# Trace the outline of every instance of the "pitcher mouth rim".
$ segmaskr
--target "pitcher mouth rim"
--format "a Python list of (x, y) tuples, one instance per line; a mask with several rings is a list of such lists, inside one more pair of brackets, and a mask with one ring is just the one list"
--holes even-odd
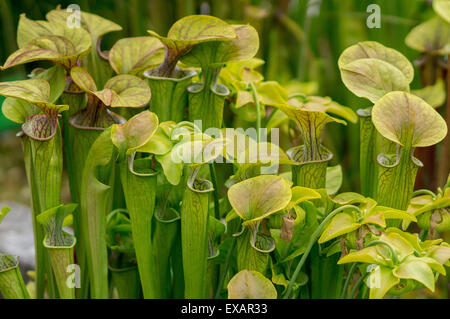
[(151, 69), (147, 69), (143, 74), (145, 78), (156, 80), (166, 80), (174, 82), (181, 82), (187, 79), (194, 77), (197, 73), (196, 71), (190, 70), (184, 70), (180, 69), (179, 72), (183, 74), (184, 76), (179, 78), (169, 77), (163, 77), (155, 75), (150, 74), (151, 71), (156, 70), (155, 68)]

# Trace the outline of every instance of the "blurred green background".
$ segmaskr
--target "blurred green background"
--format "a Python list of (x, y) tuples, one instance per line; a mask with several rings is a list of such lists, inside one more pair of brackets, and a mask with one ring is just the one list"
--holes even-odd
[[(24, 13), (31, 19), (45, 19), (45, 14), (60, 4), (64, 9), (71, 4), (78, 4), (82, 10), (100, 15), (121, 25), (124, 31), (110, 33), (102, 40), (102, 49), (107, 50), (120, 38), (133, 36), (146, 35), (146, 30), (151, 29), (164, 35), (172, 24), (181, 17), (193, 14), (210, 14), (232, 23), (250, 23), (258, 30), (260, 37), (260, 50), (258, 56), (266, 61), (261, 70), (267, 80), (276, 80), (283, 84), (293, 80), (316, 83), (317, 89), (315, 95), (331, 96), (334, 100), (355, 110), (369, 106), (369, 102), (356, 97), (345, 88), (341, 81), (337, 63), (340, 54), (347, 47), (359, 41), (374, 40), (400, 51), (412, 62), (420, 55), (406, 46), (404, 40), (409, 31), (416, 25), (433, 15), (431, 1), (423, 0), (201, 0), (87, 0), (80, 1), (36, 0), (0, 0), (0, 65), (16, 48), (16, 29), (20, 14)], [(14, 201), (29, 205), (29, 197), (20, 142), (14, 135), (20, 129), (0, 115), (0, 201)], [(346, 126), (330, 125), (324, 135), (324, 144), (335, 154), (332, 165), (339, 164), (343, 165), (344, 183), (341, 191), (359, 191), (359, 124), (350, 124)], [(22, 79), (35, 66), (31, 64), (24, 67), (17, 67), (0, 73), (0, 81)], [(381, 10), (381, 27), (370, 29), (365, 22), (370, 14), (367, 9), (370, 4), (378, 4)], [(418, 69), (411, 89), (419, 88), (421, 82)], [(434, 297), (446, 297), (447, 289), (436, 291)], [(428, 294), (427, 290), (421, 290), (418, 294)], [(68, 196), (68, 185), (64, 193)]]

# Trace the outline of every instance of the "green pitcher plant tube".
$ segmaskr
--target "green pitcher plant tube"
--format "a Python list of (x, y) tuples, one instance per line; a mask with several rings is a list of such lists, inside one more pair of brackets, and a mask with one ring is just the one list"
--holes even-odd
[(222, 127), (225, 97), (229, 95), (230, 91), (226, 86), (218, 83), (219, 75), (222, 68), (228, 62), (244, 61), (253, 58), (257, 52), (259, 47), (259, 38), (255, 29), (249, 25), (230, 25), (237, 37), (230, 41), (223, 41), (205, 42), (197, 45), (186, 55), (182, 59), (183, 63), (192, 66), (201, 67), (202, 71), (201, 77), (203, 82), (195, 83), (188, 87), (189, 97), (189, 117), (190, 121), (201, 120), (203, 129), (207, 129), (211, 127), (218, 128)]
[(376, 102), (372, 110), (372, 119), (375, 127), (380, 134), (397, 145), (396, 154), (379, 154), (377, 160), (380, 167), (377, 200), (380, 205), (406, 210), (412, 195), (417, 169), (423, 164), (414, 157), (414, 148), (433, 145), (442, 140), (447, 134), (447, 127), (445, 122), (439, 114), (429, 105), (418, 97), (406, 92), (390, 92)]
[[(176, 224), (170, 225), (164, 225), (176, 221), (178, 213), (174, 210), (160, 207), (155, 217), (156, 229), (152, 231), (152, 218), (154, 214), (157, 183), (156, 173), (151, 166), (159, 163), (162, 171), (169, 182), (175, 185), (180, 182), (183, 164), (170, 162), (173, 149), (177, 144), (176, 134), (173, 134), (175, 127), (171, 122), (164, 122), (158, 125), (158, 119), (155, 113), (145, 111), (131, 118), (126, 124), (113, 126), (112, 133), (112, 139), (119, 151), (119, 164), (121, 168), (122, 184), (125, 194), (128, 209), (130, 213), (133, 232), (135, 238), (143, 238), (135, 245), (139, 271), (141, 275), (141, 280), (144, 290), (144, 297), (149, 298), (169, 296), (164, 279), (170, 278), (166, 268), (173, 248), (169, 241), (175, 239)], [(151, 242), (157, 242), (160, 246), (164, 240), (166, 244), (154, 251)], [(142, 190), (141, 200), (136, 200), (136, 189)], [(135, 160), (136, 154), (150, 154), (150, 157), (142, 157)], [(162, 229), (169, 230), (168, 234), (161, 234)], [(163, 251), (164, 247), (168, 250)], [(151, 236), (153, 231), (153, 240)]]
[(50, 278), (52, 277), (48, 262), (48, 258), (43, 246), (44, 232), (41, 226), (36, 221), (37, 216), (48, 209), (58, 206), (60, 202), (60, 197), (62, 169), (62, 145), (61, 134), (57, 118), (59, 113), (68, 109), (68, 105), (55, 105), (49, 101), (51, 91), (49, 83), (42, 79), (33, 79), (29, 80), (0, 83), (0, 94), (9, 98), (2, 106), (3, 113), (13, 121), (22, 124), (22, 138), (27, 176), (32, 194), (33, 223), (35, 234), (36, 263), (37, 271), (37, 296), (42, 297), (45, 289), (45, 274)]
[[(183, 172), (183, 165), (182, 161), (172, 161), (172, 155), (175, 151), (177, 144), (182, 141), (184, 134), (190, 135), (193, 126), (187, 122), (181, 122), (177, 124), (174, 122), (162, 122), (148, 142), (139, 149), (140, 152), (154, 155), (155, 162), (159, 165), (156, 169), (163, 173), (157, 175), (156, 205), (154, 216), (154, 229), (152, 238), (153, 242), (153, 254), (155, 261), (155, 274), (156, 286), (163, 297), (178, 293), (178, 296), (184, 296), (184, 288), (183, 267), (181, 259), (180, 220), (181, 203), (185, 187), (181, 181)], [(167, 286), (167, 281), (173, 280), (173, 289)], [(172, 265), (173, 269), (172, 273), (168, 265)]]
[(185, 163), (184, 167), (186, 188), (183, 195), (181, 209), (181, 235), (182, 251), (185, 292), (185, 298), (205, 298), (207, 293), (207, 268), (209, 255), (209, 219), (210, 195), (214, 190), (212, 182), (199, 176), (199, 174), (204, 164), (214, 160), (223, 153), (223, 149), (225, 142), (222, 138), (215, 139), (198, 131), (194, 131), (177, 145), (175, 151)]
[[(155, 219), (153, 237), (152, 242), (153, 254), (155, 262), (155, 279), (162, 298), (167, 298), (171, 297), (176, 298), (182, 298), (184, 295), (184, 277), (182, 263), (176, 266), (175, 262), (176, 258), (176, 252), (179, 245), (181, 251), (180, 235), (180, 221), (181, 217), (179, 212), (175, 208), (169, 207), (157, 207), (154, 215)], [(172, 289), (167, 283), (173, 281), (175, 286), (176, 286), (178, 278), (181, 278), (183, 283), (181, 295), (177, 296), (175, 287)], [(171, 264), (173, 268), (173, 274), (171, 274)]]
[(361, 191), (363, 195), (370, 197), (376, 197), (376, 193), (378, 180), (378, 173), (376, 161), (376, 137), (373, 136), (377, 134), (371, 118), (371, 107), (366, 109), (360, 109), (357, 111), (360, 121), (360, 159)]
[(45, 234), (43, 245), (47, 250), (50, 257), (50, 264), (55, 277), (56, 286), (58, 290), (58, 294), (61, 299), (75, 299), (75, 287), (70, 287), (67, 282), (67, 270), (69, 266), (74, 264), (74, 247), (76, 242), (76, 238), (62, 230), (64, 219), (75, 210), (78, 204), (71, 204), (67, 205), (61, 205), (48, 209), (37, 216), (38, 222), (44, 226)]
[[(40, 37), (50, 35), (58, 35), (66, 39), (59, 46), (55, 45), (52, 48), (52, 43), (43, 39), (42, 40), (46, 46), (39, 48), (33, 47), (33, 50), (39, 49), (39, 60), (50, 60), (57, 64), (61, 64), (65, 67), (67, 75), (70, 76), (71, 67), (77, 66), (81, 61), (93, 77), (98, 85), (102, 86), (107, 81), (103, 78), (108, 75), (109, 68), (105, 68), (105, 62), (100, 60), (96, 49), (100, 38), (105, 34), (109, 32), (121, 30), (121, 27), (112, 22), (93, 14), (80, 12), (80, 27), (76, 28), (71, 28), (67, 21), (72, 13), (58, 8), (47, 13), (46, 17), (48, 21), (34, 21), (29, 19), (22, 15), (19, 21), (18, 32), (19, 46), (20, 48), (36, 38), (41, 39)], [(79, 90), (69, 78), (69, 86), (63, 95), (62, 99), (70, 103), (70, 116), (79, 111), (83, 106), (81, 102), (66, 96), (66, 93), (75, 93)], [(14, 59), (15, 65), (19, 62), (24, 63), (30, 62), (25, 53), (20, 60)], [(73, 45), (80, 54), (72, 55), (68, 55), (71, 51)], [(67, 132), (67, 128), (65, 128), (65, 138), (72, 137)], [(84, 161), (85, 153), (80, 161), (71, 161), (76, 163)], [(36, 57), (34, 53), (30, 53), (34, 61)], [(67, 116), (65, 116), (65, 126), (67, 126)], [(74, 175), (70, 174), (71, 184)], [(78, 200), (78, 195), (72, 199)], [(72, 155), (77, 155), (70, 152), (65, 151)], [(65, 81), (60, 82), (64, 85)], [(71, 190), (73, 194), (75, 190)]]
[(377, 198), (379, 171), (379, 166), (377, 163), (377, 155), (382, 152), (387, 153), (395, 152), (395, 144), (378, 133), (373, 124), (372, 117), (372, 107), (356, 110), (360, 120), (360, 164), (361, 186), (362, 194), (369, 197)]
[(206, 284), (207, 272), (208, 246), (208, 235), (209, 207), (210, 193), (213, 191), (212, 182), (197, 177), (198, 168), (187, 168), (186, 173), (188, 177), (187, 184), (188, 186), (184, 192), (181, 213), (181, 235), (183, 264), (183, 268), (185, 279), (185, 298), (206, 298), (207, 290)]
[(86, 252), (90, 290), (90, 297), (96, 299), (104, 299), (109, 297), (108, 278), (108, 259), (106, 237), (106, 216), (112, 209), (112, 196), (114, 189), (115, 171), (115, 160), (117, 153), (111, 139), (111, 126), (103, 131), (93, 144), (88, 153), (82, 175), (80, 197), (80, 225), (83, 230), (80, 237), (83, 242), (83, 246)]
[[(30, 297), (20, 272), (18, 258), (17, 256), (2, 254), (0, 254), (0, 292), (4, 299), (29, 299)], [(0, 225), (2, 221), (10, 211), (10, 208), (5, 206), (0, 209)]]
[[(183, 163), (176, 163), (172, 162), (172, 153), (174, 148), (179, 141), (176, 133), (172, 137), (172, 132), (179, 128), (186, 129), (186, 132), (191, 132), (181, 123), (177, 124), (174, 122), (162, 122), (149, 141), (139, 149), (144, 153), (153, 154), (156, 161), (161, 167), (155, 168), (163, 173), (157, 175), (156, 204), (154, 215), (153, 231), (152, 238), (152, 247), (154, 260), (154, 279), (161, 298), (170, 298), (168, 297), (181, 298), (184, 296), (184, 284), (183, 267), (181, 259), (180, 219), (181, 219), (180, 213), (181, 209), (180, 202), (182, 198), (184, 190), (184, 185), (181, 181), (183, 170)], [(167, 285), (168, 282), (173, 282), (173, 288)]]
[[(68, 26), (70, 29), (79, 30), (78, 33), (83, 34), (83, 44), (90, 42), (90, 51), (86, 54), (81, 55), (74, 67), (82, 64), (92, 77), (98, 87), (103, 87), (113, 73), (107, 62), (102, 60), (99, 53), (100, 49), (101, 39), (105, 34), (115, 31), (119, 31), (123, 29), (113, 22), (96, 15), (81, 11), (79, 12), (79, 26), (75, 28), (71, 28), (70, 22), (73, 17), (71, 11), (62, 9), (58, 6), (56, 9), (47, 13), (46, 17), (51, 25), (64, 26)], [(64, 127), (65, 150), (72, 198), (72, 201), (79, 202), (79, 192), (81, 180), (76, 172), (82, 172), (89, 145), (90, 146), (99, 133), (91, 131), (86, 131), (81, 132), (73, 128), (69, 123), (69, 118), (73, 116), (85, 107), (84, 93), (68, 76), (68, 84), (64, 94), (62, 96), (62, 101), (70, 105), (71, 111), (63, 115)], [(19, 24), (19, 30), (23, 29), (23, 34), (28, 33), (32, 26), (39, 31), (40, 21), (35, 22), (24, 20), (23, 27)], [(86, 268), (84, 261), (84, 254), (82, 246), (82, 241), (78, 241), (77, 246), (77, 258), (82, 266), (84, 275)], [(75, 229), (78, 233), (79, 223), (78, 218), (79, 214), (75, 214)], [(83, 291), (82, 295), (86, 296), (87, 283), (83, 280)], [(80, 152), (73, 150), (78, 141), (80, 142)], [(64, 35), (70, 40), (74, 37), (69, 33)], [(71, 69), (67, 68), (67, 74), (69, 77)]]
[[(98, 135), (97, 131), (82, 131), (86, 133), (79, 133), (78, 139), (76, 136), (79, 131), (69, 124), (69, 120), (72, 116), (80, 111), (87, 104), (87, 97), (84, 91), (80, 90), (78, 86), (71, 80), (67, 84), (65, 91), (61, 96), (61, 102), (70, 105), (70, 109), (63, 114), (62, 124), (64, 145), (64, 152), (69, 180), (70, 192), (71, 198), (73, 202), (79, 202), (80, 196), (82, 174), (76, 173), (82, 171), (88, 151), (83, 146), (84, 142), (89, 135), (94, 140)], [(82, 246), (83, 242), (80, 237), (80, 214), (79, 212), (80, 206), (74, 213), (73, 225), (75, 234), (79, 236), (76, 246), (76, 258), (81, 270), (81, 292), (77, 293), (82, 298), (87, 297), (88, 291), (88, 282), (87, 267), (84, 250)], [(91, 145), (93, 141), (87, 143)]]
[(172, 121), (179, 122), (186, 119), (185, 118), (184, 114), (188, 104), (188, 94), (187, 89), (191, 83), (192, 79), (196, 74), (196, 72), (189, 70), (184, 70), (180, 69), (177, 74), (177, 77), (171, 78), (152, 75), (152, 70), (148, 70), (143, 73), (148, 82), (152, 92), (154, 92), (150, 104), (150, 109), (157, 114), (161, 121)]
[[(100, 59), (97, 48), (100, 44), (101, 37), (108, 32), (121, 30), (120, 26), (99, 16), (80, 11), (80, 27), (74, 28), (68, 23), (71, 13), (58, 7), (46, 14), (47, 21), (34, 21), (27, 18), (24, 13), (20, 16), (17, 34), (19, 50), (13, 53), (7, 60), (2, 68), (6, 68), (35, 61), (48, 60), (63, 68), (67, 76), (67, 87), (61, 97), (61, 101), (70, 105), (70, 112), (63, 113), (65, 148), (72, 200), (79, 203), (79, 196), (81, 180), (81, 174), (76, 173), (82, 171), (87, 152), (94, 139), (98, 136), (98, 132), (88, 132), (78, 133), (68, 124), (70, 118), (85, 106), (84, 95), (70, 77), (72, 68), (82, 63), (92, 75), (97, 85), (103, 86), (107, 79), (112, 73), (106, 62)], [(84, 279), (86, 269), (84, 259), (84, 250), (82, 246), (82, 239), (77, 242), (77, 258), (83, 270), (83, 291), (81, 295), (86, 296), (87, 283)], [(49, 80), (52, 91), (57, 87), (66, 86), (66, 80), (62, 74), (62, 79)], [(79, 234), (79, 214), (75, 213), (75, 232)], [(55, 101), (51, 93), (51, 102)]]
[[(364, 41), (351, 46), (343, 51), (339, 59), (338, 64), (341, 74), (342, 80), (346, 87), (357, 96), (365, 98), (374, 103), (387, 93), (393, 91), (409, 91), (409, 84), (413, 80), (414, 74), (414, 70), (412, 64), (399, 52), (374, 41)], [(376, 162), (377, 155), (382, 152), (391, 153), (393, 145), (390, 141), (385, 140), (374, 128), (371, 117), (371, 107), (356, 111), (360, 118), (360, 169), (362, 193), (366, 196), (376, 198), (378, 179), (378, 166)]]
[(158, 128), (158, 119), (155, 113), (144, 111), (128, 120), (125, 124), (114, 125), (111, 130), (111, 138), (113, 143), (118, 150), (119, 155), (118, 162), (120, 169), (120, 177), (125, 196), (126, 204), (130, 217), (138, 267), (144, 294), (144, 298), (156, 298), (160, 297), (155, 287), (154, 270), (154, 263), (152, 247), (152, 219), (154, 214), (156, 193), (156, 173), (151, 166), (151, 158), (147, 158), (143, 157), (135, 160), (136, 154), (141, 146), (145, 145), (151, 138)]
[[(18, 37), (27, 39), (30, 30), (36, 30), (34, 36), (43, 36), (50, 32), (51, 34), (60, 29), (65, 30), (61, 35), (68, 39), (68, 47), (72, 41), (75, 44), (77, 49), (87, 47), (91, 48), (89, 52), (81, 54), (73, 58), (74, 63), (69, 64), (65, 63), (67, 75), (70, 75), (71, 68), (77, 65), (81, 62), (93, 77), (97, 85), (103, 86), (112, 72), (108, 69), (108, 64), (100, 59), (97, 48), (103, 35), (110, 32), (122, 30), (120, 26), (99, 16), (84, 12), (80, 12), (80, 27), (71, 29), (67, 22), (70, 17), (71, 13), (58, 7), (57, 9), (49, 12), (46, 17), (49, 22), (43, 21), (32, 21), (21, 15), (18, 30)], [(74, 173), (82, 171), (87, 152), (94, 139), (98, 136), (98, 132), (78, 132), (72, 128), (68, 123), (70, 117), (74, 115), (84, 107), (84, 94), (72, 80), (68, 77), (68, 87), (62, 97), (62, 101), (69, 104), (71, 109), (68, 113), (63, 115), (64, 123), (64, 133), (66, 158), (68, 163), (69, 177), (71, 189), (72, 201), (79, 202), (80, 174)], [(77, 244), (77, 255), (83, 270), (87, 269), (84, 262), (83, 250), (81, 246), (82, 242), (80, 240)], [(75, 229), (78, 233), (79, 223), (78, 218), (79, 214), (75, 214)], [(69, 50), (62, 47), (56, 54), (61, 50), (62, 53)], [(59, 60), (49, 59), (58, 64)], [(87, 284), (83, 281), (83, 287), (87, 287)], [(81, 151), (73, 151), (74, 148)], [(80, 145), (76, 145), (79, 141)]]
[[(93, 79), (87, 71), (80, 67), (74, 67), (71, 71), (71, 78), (76, 87), (87, 95), (87, 101), (86, 106), (70, 117), (69, 120), (70, 127), (69, 136), (74, 139), (73, 144), (80, 143), (76, 146), (81, 152), (81, 157), (75, 163), (84, 163), (85, 157), (89, 149), (93, 142), (104, 129), (114, 124), (118, 124), (122, 123), (126, 120), (111, 111), (107, 107), (120, 108), (139, 108), (145, 106), (148, 102), (150, 98), (150, 91), (146, 83), (142, 80), (135, 76), (129, 75), (119, 75), (109, 79), (105, 85), (103, 90), (99, 91)], [(74, 169), (82, 169), (82, 165)]]

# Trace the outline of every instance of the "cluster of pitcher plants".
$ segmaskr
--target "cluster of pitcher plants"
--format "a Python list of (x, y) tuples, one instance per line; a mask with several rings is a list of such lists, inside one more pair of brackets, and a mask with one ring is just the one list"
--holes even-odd
[[(0, 254), (0, 292), (4, 298), (326, 298), (380, 298), (400, 295), (422, 288), (434, 291), (440, 280), (446, 280), (446, 266), (450, 266), (450, 246), (439, 234), (450, 230), (450, 179), (437, 190), (414, 189), (416, 174), (423, 164), (414, 154), (416, 148), (430, 147), (446, 139), (447, 123), (435, 109), (445, 91), (444, 80), (418, 90), (410, 90), (415, 68), (400, 52), (376, 42), (359, 42), (343, 51), (338, 62), (343, 83), (354, 95), (367, 99), (369, 107), (355, 112), (328, 97), (310, 96), (265, 79), (256, 69), (265, 62), (255, 57), (259, 48), (259, 37), (253, 26), (230, 24), (212, 16), (190, 15), (175, 22), (165, 36), (149, 30), (146, 36), (120, 39), (107, 51), (100, 43), (105, 34), (121, 30), (120, 26), (97, 15), (81, 12), (79, 25), (73, 26), (73, 13), (58, 8), (47, 13), (45, 21), (34, 21), (21, 14), (17, 34), (18, 50), (10, 55), (0, 70), (28, 63), (36, 67), (25, 80), (0, 83), (0, 94), (6, 97), (1, 110), (7, 118), (22, 125), (18, 137), (22, 141), (26, 172), (31, 192), (36, 266), (27, 285), (21, 275), (18, 256)], [(341, 166), (329, 166), (334, 154), (322, 143), (321, 134), (327, 125), (354, 125), (359, 121), (361, 192), (339, 192), (343, 177)], [(450, 52), (450, 13), (444, 1), (435, 1), (436, 17), (412, 30), (406, 41), (424, 53), (424, 60), (442, 64)], [(67, 170), (72, 203), (61, 203), (62, 170)], [(284, 151), (275, 139), (293, 135), (298, 144)], [(10, 210), (4, 206), (0, 213), (0, 222)]]

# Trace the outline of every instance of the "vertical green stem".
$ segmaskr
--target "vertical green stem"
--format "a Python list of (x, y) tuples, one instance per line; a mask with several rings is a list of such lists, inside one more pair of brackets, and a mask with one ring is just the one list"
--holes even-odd
[(87, 157), (82, 179), (80, 197), (80, 220), (82, 232), (81, 237), (84, 243), (88, 265), (91, 298), (98, 299), (107, 299), (109, 296), (108, 281), (108, 259), (106, 239), (106, 216), (112, 209), (112, 196), (115, 177), (115, 168), (114, 147), (110, 137), (111, 131), (108, 127), (99, 137), (92, 146)]
[(192, 78), (197, 74), (192, 71), (181, 71), (179, 77), (175, 78), (167, 78), (156, 76), (149, 71), (144, 73), (152, 93), (150, 104), (150, 110), (157, 114), (160, 122), (171, 121), (179, 122), (185, 119), (184, 114), (185, 114), (185, 110), (188, 104), (188, 95), (187, 88), (191, 83)]
[(328, 164), (328, 161), (324, 161), (325, 162), (308, 163), (292, 166), (292, 180), (296, 186), (300, 186), (312, 188), (314, 189), (325, 188), (326, 180), (326, 168)]
[(231, 245), (227, 254), (225, 263), (222, 274), (218, 283), (215, 296), (216, 299), (220, 298), (221, 293), (225, 279), (227, 275), (232, 255), (233, 255), (236, 246), (237, 240), (237, 239), (233, 237)]
[(354, 299), (357, 290), (361, 285), (368, 275), (368, 272), (367, 274), (361, 275), (353, 287), (350, 293), (350, 298), (353, 299)]
[(41, 225), (37, 222), (36, 218), (40, 213), (40, 207), (38, 193), (32, 190), (37, 189), (35, 178), (33, 172), (35, 171), (33, 159), (32, 155), (31, 140), (27, 137), (23, 135), (22, 139), (24, 154), (25, 165), (29, 186), (31, 190), (31, 196), (32, 200), (31, 204), (32, 208), (32, 219), (34, 239), (35, 253), (36, 289), (36, 299), (44, 298), (45, 284), (45, 274), (46, 252), (42, 244), (44, 239), (44, 231)]
[(353, 276), (353, 274), (356, 268), (357, 264), (358, 263), (353, 263), (351, 266), (347, 275), (347, 277), (344, 284), (340, 298), (340, 299), (344, 299), (347, 294), (348, 290), (348, 287), (351, 280)]
[(376, 158), (377, 132), (372, 122), (371, 115), (371, 108), (367, 109), (361, 109), (357, 111), (357, 113), (360, 119), (360, 173), (361, 191), (364, 196), (374, 198), (377, 190), (378, 176), (378, 166), (376, 162)]
[(332, 218), (337, 214), (341, 212), (346, 209), (353, 209), (359, 211), (359, 209), (352, 205), (345, 205), (336, 209), (327, 216), (321, 223), (314, 233), (310, 240), (306, 249), (297, 265), (295, 270), (289, 282), (288, 286), (284, 295), (283, 294), (283, 299), (287, 299), (290, 297), (292, 290), (294, 282), (295, 283), (298, 276), (313, 246), (316, 242), (320, 236), (323, 230)]
[[(73, 203), (80, 203), (81, 179), (84, 166), (87, 155), (92, 144), (101, 132), (99, 131), (90, 131), (85, 133), (69, 124), (69, 118), (81, 110), (84, 106), (86, 102), (86, 96), (78, 87), (71, 79), (66, 90), (61, 96), (61, 102), (68, 105), (70, 109), (62, 114), (63, 126), (64, 153), (68, 176), (70, 189), (71, 199)], [(81, 270), (81, 288), (77, 293), (78, 297), (84, 299), (88, 297), (89, 283), (88, 270), (85, 251), (83, 245), (83, 241), (81, 237), (81, 230), (80, 213), (79, 208), (73, 213), (73, 224), (75, 235), (78, 238), (75, 249), (76, 261)], [(91, 137), (91, 142), (86, 141), (89, 134)]]
[(250, 82), (250, 87), (252, 91), (253, 99), (255, 104), (256, 110), (256, 124), (257, 138), (257, 142), (259, 142), (260, 138), (261, 118), (261, 112), (259, 100), (257, 94), (256, 88), (253, 82)]
[[(438, 172), (438, 185), (444, 185), (449, 172), (450, 166), (450, 137), (448, 134), (443, 141), (442, 153), (439, 161)], [(446, 83), (447, 84), (446, 89), (446, 96), (445, 119), (448, 128), (450, 125), (450, 55), (447, 55)]]
[(320, 144), (319, 136), (316, 132), (320, 128), (316, 128), (311, 124), (300, 125), (304, 144), (290, 149), (286, 152), (290, 159), (300, 164), (292, 166), (292, 180), (296, 186), (300, 186), (312, 188), (325, 188), (326, 180), (326, 170), (329, 161), (333, 158), (333, 154), (326, 148)]
[(62, 154), (62, 142), (60, 129), (58, 124), (54, 137), (45, 141), (35, 140), (30, 137), (23, 137), (25, 162), (28, 179), (32, 194), (33, 222), (35, 233), (36, 268), (37, 276), (36, 280), (37, 298), (43, 298), (45, 287), (45, 274), (49, 283), (49, 293), (50, 297), (54, 297), (52, 288), (50, 289), (53, 282), (53, 277), (50, 265), (50, 260), (48, 254), (43, 245), (44, 235), (44, 231), (41, 225), (36, 220), (37, 216), (48, 209), (57, 206), (60, 202), (60, 195), (63, 163)]

